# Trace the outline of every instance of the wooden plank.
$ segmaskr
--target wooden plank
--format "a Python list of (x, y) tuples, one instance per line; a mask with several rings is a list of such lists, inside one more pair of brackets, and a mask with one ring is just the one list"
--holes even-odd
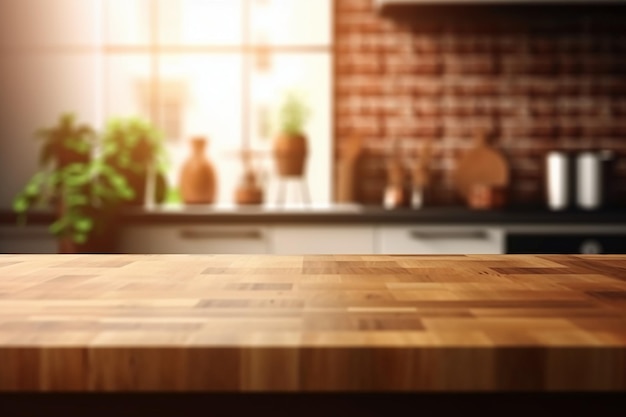
[(387, 391), (626, 390), (626, 256), (417, 256), (121, 255), (0, 255), (0, 391), (249, 391)]

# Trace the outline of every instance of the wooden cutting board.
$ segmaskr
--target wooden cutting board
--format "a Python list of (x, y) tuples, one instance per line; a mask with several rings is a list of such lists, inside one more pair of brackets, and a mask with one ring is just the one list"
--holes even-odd
[(358, 159), (362, 151), (362, 137), (357, 135), (352, 135), (340, 149), (340, 153), (337, 170), (336, 201), (342, 203), (355, 202), (355, 170)]
[(486, 134), (478, 134), (475, 140), (475, 144), (474, 148), (465, 153), (457, 162), (456, 170), (454, 174), (454, 181), (456, 189), (462, 196), (466, 198), (472, 186), (476, 184), (483, 184), (498, 187), (507, 187), (509, 183), (509, 166), (504, 156), (498, 151), (490, 146), (487, 142)]

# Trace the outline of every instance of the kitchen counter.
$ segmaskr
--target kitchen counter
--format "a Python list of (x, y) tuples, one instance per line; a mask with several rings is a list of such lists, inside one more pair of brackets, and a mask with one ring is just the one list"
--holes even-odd
[(501, 210), (472, 210), (462, 207), (430, 207), (417, 210), (406, 208), (388, 210), (378, 206), (364, 206), (353, 204), (338, 204), (308, 207), (274, 207), (200, 206), (168, 205), (145, 208), (141, 207), (128, 209), (124, 214), (124, 221), (135, 223), (201, 222), (226, 223), (313, 223), (317, 222), (351, 224), (375, 223), (392, 224), (459, 224), (463, 223), (500, 225), (505, 224), (599, 224), (626, 224), (626, 210), (579, 211), (554, 212), (537, 208), (528, 208)]
[[(234, 223), (238, 224), (251, 223), (278, 224), (301, 223), (380, 224), (482, 224), (487, 225), (562, 224), (593, 225), (626, 225), (626, 209), (617, 209), (593, 211), (575, 211), (553, 212), (537, 207), (496, 210), (472, 210), (462, 207), (430, 207), (419, 209), (403, 208), (388, 210), (378, 206), (363, 206), (355, 204), (333, 204), (305, 207), (253, 206), (249, 207), (202, 205), (197, 206), (165, 205), (148, 208), (141, 207), (129, 208), (123, 214), (123, 221), (131, 224), (144, 223)], [(54, 219), (53, 213), (45, 211), (35, 211), (29, 217), (29, 224), (51, 223)], [(0, 224), (16, 224), (16, 215), (9, 211), (0, 212)]]
[(0, 391), (103, 391), (294, 392), (449, 391), (570, 390), (626, 390), (626, 256), (591, 255), (583, 256), (345, 256), (179, 255), (0, 255)]
[(460, 207), (430, 207), (417, 210), (406, 208), (388, 210), (378, 206), (366, 206), (347, 204), (306, 207), (245, 207), (227, 206), (223, 207), (205, 206), (190, 207), (175, 205), (151, 208), (136, 208), (128, 210), (124, 216), (125, 221), (134, 223), (153, 222), (187, 222), (242, 223), (330, 223), (353, 224), (373, 223), (394, 224), (487, 224), (494, 225), (531, 223), (536, 224), (626, 224), (626, 211), (617, 210), (593, 212), (572, 211), (568, 212), (551, 212), (544, 209), (520, 209), (479, 211)]

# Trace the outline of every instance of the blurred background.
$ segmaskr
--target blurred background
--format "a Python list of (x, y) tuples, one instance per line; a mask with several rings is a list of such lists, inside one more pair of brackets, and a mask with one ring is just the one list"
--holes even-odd
[(263, 115), (270, 112), (286, 89), (295, 89), (306, 95), (310, 107), (314, 108), (308, 130), (315, 139), (315, 152), (311, 152), (311, 194), (316, 201), (328, 202), (330, 198), (332, 33), (330, 0), (55, 0), (43, 2), (35, 0), (1, 0), (0, 5), (2, 49), (2, 178), (0, 205), (7, 207), (35, 169), (37, 142), (30, 139), (37, 128), (53, 124), (62, 112), (75, 112), (80, 119), (99, 129), (112, 117), (138, 116), (151, 121), (164, 133), (172, 164), (168, 174), (173, 185), (178, 182), (178, 172), (187, 153), (191, 137), (199, 135), (209, 139), (208, 154), (217, 166), (220, 185), (217, 201), (230, 202), (241, 163), (230, 154), (248, 145), (262, 149), (270, 146), (269, 130), (263, 128)]
[[(57, 236), (81, 244), (100, 228), (107, 228), (107, 212), (76, 212), (50, 234), (47, 227), (71, 210), (57, 202), (28, 206), (31, 228), (17, 227), (16, 200), (36, 172), (61, 172), (62, 164), (44, 166), (39, 159), (43, 143), (34, 136), (40, 128), (63, 127), (63, 115), (74, 114), (74, 122), (90, 127), (96, 144), (87, 151), (92, 161), (107, 154), (104, 137), (115, 121), (140, 121), (157, 132), (164, 165), (150, 158), (134, 195), (140, 199), (117, 210), (114, 224), (121, 234), (107, 251), (299, 253), (328, 252), (512, 252), (528, 233), (535, 252), (550, 251), (537, 246), (537, 237), (552, 236), (554, 251), (580, 252), (585, 243), (588, 251), (621, 251), (626, 195), (626, 8), (623, 1), (567, 1), (277, 0), (0, 0), (0, 252), (59, 251)], [(305, 138), (299, 156), (287, 156), (285, 148), (294, 136)], [(186, 244), (145, 246), (148, 241), (171, 241), (169, 233)], [(303, 159), (302, 168), (279, 168), (281, 162)], [(48, 183), (30, 194), (51, 194), (55, 186)]]

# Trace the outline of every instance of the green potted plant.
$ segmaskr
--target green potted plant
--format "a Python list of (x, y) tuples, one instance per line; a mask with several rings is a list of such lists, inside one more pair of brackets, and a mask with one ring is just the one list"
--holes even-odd
[(38, 139), (42, 140), (41, 152), (39, 160), (39, 164), (42, 168), (52, 165), (61, 168), (73, 163), (87, 163), (90, 159), (96, 135), (93, 129), (89, 126), (85, 124), (80, 124), (76, 122), (76, 116), (71, 113), (65, 113), (60, 116), (56, 126), (40, 129), (34, 134)]
[(162, 134), (150, 123), (138, 118), (132, 117), (130, 118), (120, 118), (112, 119), (108, 124), (102, 136), (102, 153), (105, 164), (114, 168), (124, 176), (134, 193), (134, 197), (128, 203), (134, 205), (140, 205), (144, 203), (145, 197), (146, 184), (151, 168), (155, 171), (155, 201), (162, 202), (165, 198), (167, 189), (166, 172), (167, 165), (166, 152)]
[(298, 177), (303, 175), (305, 168), (305, 164), (308, 152), (307, 137), (304, 128), (310, 116), (310, 111), (303, 98), (293, 92), (289, 92), (286, 96), (280, 108), (278, 122), (279, 131), (274, 143), (274, 155), (278, 172), (281, 177)]
[(133, 198), (133, 192), (123, 175), (105, 163), (101, 157), (92, 158), (95, 133), (88, 125), (76, 125), (74, 115), (64, 114), (61, 118), (58, 126), (38, 131), (38, 136), (45, 138), (40, 159), (39, 169), (13, 201), (13, 208), (18, 214), (19, 223), (25, 223), (29, 209), (43, 206), (55, 210), (57, 216), (56, 220), (50, 227), (51, 233), (59, 237), (59, 249), (60, 253), (103, 252), (111, 251), (115, 236), (108, 227), (117, 213), (116, 209), (121, 201)]

